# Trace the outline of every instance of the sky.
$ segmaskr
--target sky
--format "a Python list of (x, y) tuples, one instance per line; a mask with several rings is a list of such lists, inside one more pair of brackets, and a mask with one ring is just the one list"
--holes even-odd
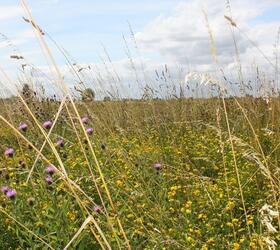
[[(80, 64), (80, 68), (90, 66), (95, 69), (85, 78), (97, 89), (111, 88), (113, 84), (135, 95), (139, 92), (139, 87), (134, 87), (141, 82), (143, 88), (144, 82), (153, 85), (156, 78), (155, 69), (159, 72), (167, 65), (174, 79), (183, 81), (185, 74), (190, 71), (212, 72), (214, 63), (210, 51), (208, 30), (202, 10), (207, 13), (208, 23), (213, 34), (217, 49), (218, 61), (218, 66), (232, 78), (237, 67), (234, 44), (230, 27), (223, 15), (229, 15), (227, 0), (117, 0), (29, 0), (28, 4), (37, 23), (45, 32), (69, 53), (69, 57)], [(275, 45), (280, 24), (280, 0), (231, 0), (230, 4), (232, 17), (239, 27), (234, 33), (237, 44), (241, 62), (245, 72), (249, 75), (253, 65), (257, 65), (266, 72), (274, 72), (269, 62), (275, 59)], [(23, 56), (29, 64), (35, 65), (44, 73), (49, 74), (47, 63), (35, 37), (31, 26), (22, 19), (25, 14), (18, 0), (0, 0), (0, 31), (2, 38), (0, 42), (0, 63), (5, 70), (16, 82), (21, 76), (21, 69), (22, 61), (10, 59), (10, 55), (19, 54)], [(50, 46), (57, 62), (66, 78), (71, 82), (71, 86), (76, 85), (68, 75), (69, 69), (65, 66), (66, 60), (53, 45), (50, 39), (45, 35), (46, 40)], [(43, 75), (38, 75), (39, 82)], [(131, 35), (131, 28), (135, 36)], [(110, 63), (107, 54), (110, 56)]]

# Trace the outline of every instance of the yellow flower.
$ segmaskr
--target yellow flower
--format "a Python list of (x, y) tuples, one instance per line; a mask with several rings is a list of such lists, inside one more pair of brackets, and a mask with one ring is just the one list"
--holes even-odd
[(235, 203), (231, 201), (229, 201), (227, 205), (225, 210), (227, 211), (231, 211), (235, 206)]
[(116, 182), (117, 186), (121, 187), (122, 185), (123, 187), (123, 182), (121, 180), (117, 180)]
[(252, 225), (253, 223), (253, 221), (252, 220), (248, 220), (247, 223), (248, 225)]
[(250, 242), (250, 246), (252, 249), (256, 249), (257, 248), (255, 242)]
[(199, 219), (203, 218), (203, 214), (199, 214), (198, 217)]
[(232, 218), (232, 223), (235, 224), (236, 224), (240, 221), (238, 219), (234, 218), (233, 220)]
[(207, 240), (208, 245), (209, 244), (213, 244), (215, 242), (214, 238), (211, 238)]
[(192, 205), (192, 201), (187, 201), (186, 203), (186, 207), (190, 207)]
[(208, 249), (207, 245), (204, 244), (201, 249), (202, 250), (208, 250)]
[(238, 243), (234, 243), (233, 246), (233, 250), (239, 250), (240, 249), (240, 245)]
[(229, 222), (225, 224), (229, 227), (233, 227), (233, 224), (230, 222)]
[(189, 242), (193, 242), (195, 240), (191, 237), (189, 236), (185, 238), (187, 239), (186, 240)]
[(192, 210), (190, 209), (186, 209), (185, 212), (187, 214), (191, 214), (192, 212)]
[(72, 221), (74, 221), (76, 218), (76, 214), (72, 212), (68, 212), (67, 215), (68, 218)]

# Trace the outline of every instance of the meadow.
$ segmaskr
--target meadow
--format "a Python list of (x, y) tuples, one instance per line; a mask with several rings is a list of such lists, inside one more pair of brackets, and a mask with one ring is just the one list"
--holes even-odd
[[(206, 14), (205, 19), (209, 34), (209, 46), (213, 59), (213, 65), (217, 70), (211, 74), (192, 72), (188, 73), (184, 83), (170, 78), (167, 66), (160, 73), (156, 71), (157, 81), (167, 86), (164, 97), (153, 94), (160, 90), (147, 86), (143, 87), (143, 98), (121, 98), (112, 94), (101, 100), (94, 98), (94, 90), (83, 84), (83, 68), (69, 58), (65, 50), (38, 26), (32, 16), (26, 1), (21, 1), (26, 14), (24, 20), (34, 31), (50, 65), (49, 76), (41, 73), (39, 78), (34, 74), (36, 66), (28, 64), (22, 56), (14, 54), (9, 58), (20, 61), (23, 77), (16, 85), (20, 87), (17, 95), (6, 97), (1, 89), (0, 128), (0, 189), (0, 249), (76, 249), (80, 250), (103, 249), (143, 249), (147, 250), (216, 249), (265, 249), (274, 250), (279, 249), (280, 241), (279, 191), (280, 185), (280, 119), (279, 76), (277, 54), (274, 66), (264, 54), (264, 59), (275, 68), (275, 76), (272, 82), (256, 68), (255, 82), (243, 80), (241, 63), (235, 81), (240, 94), (234, 95), (230, 92), (232, 84), (219, 67), (214, 38)], [(79, 82), (80, 89), (70, 89), (46, 42), (46, 36), (64, 56), (73, 75)], [(33, 88), (35, 82), (43, 77), (49, 89), (57, 89), (57, 96), (52, 96)], [(13, 80), (0, 68), (5, 83), (14, 84)], [(230, 28), (238, 28), (237, 24), (226, 15)], [(133, 60), (128, 52), (128, 58), (134, 67)], [(25, 71), (24, 67), (30, 67), (33, 71)], [(191, 96), (185, 95), (182, 86)], [(195, 93), (208, 92), (200, 96)]]
[(268, 102), (260, 98), (225, 98), (226, 114), (221, 98), (203, 99), (190, 99), (93, 102), (75, 102), (81, 117), (75, 116), (75, 110), (66, 102), (64, 106), (55, 101), (38, 101), (34, 99), (27, 100), (30, 109), (21, 105), (21, 100), (1, 101), (6, 110), (1, 116), (1, 140), (2, 144), (1, 175), (1, 229), (0, 244), (2, 249), (62, 249), (67, 246), (71, 249), (253, 249), (265, 249), (279, 243), (279, 166), (279, 98), (273, 98)]

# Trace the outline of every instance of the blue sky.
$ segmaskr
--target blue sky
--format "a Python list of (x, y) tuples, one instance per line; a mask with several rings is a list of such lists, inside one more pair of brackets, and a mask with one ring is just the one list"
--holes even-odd
[[(124, 55), (124, 47), (122, 34), (129, 35), (128, 21), (135, 32), (140, 31), (145, 27), (145, 25), (155, 18), (160, 15), (169, 15), (179, 1), (173, 0), (155, 0), (151, 1), (145, 0), (141, 1), (121, 0), (116, 1), (108, 0), (101, 1), (99, 0), (84, 0), (80, 1), (72, 0), (30, 0), (29, 4), (38, 23), (60, 44), (70, 51), (72, 55), (80, 61), (86, 62), (90, 62), (99, 60), (98, 54), (102, 51), (102, 43), (114, 59), (121, 59)], [(29, 29), (28, 25), (18, 16), (0, 23), (0, 31), (9, 37), (13, 38), (19, 34), (24, 30)], [(2, 0), (0, 5), (5, 6), (17, 5), (20, 1), (8, 0)], [(34, 46), (32, 43), (23, 45), (23, 49), (30, 49)]]
[[(75, 0), (29, 0), (29, 4), (37, 21), (58, 43), (62, 45), (76, 58), (80, 61), (87, 63), (99, 61), (99, 55), (102, 51), (101, 43), (105, 46), (114, 60), (120, 60), (124, 55), (124, 43), (122, 38), (122, 34), (129, 36), (128, 22), (130, 23), (135, 33), (142, 31), (148, 23), (160, 16), (166, 16), (173, 15), (177, 4), (187, 2), (196, 2), (189, 0), (144, 0), (140, 1), (136, 0), (102, 0), (83, 0), (79, 1)], [(21, 18), (19, 14), (14, 17), (3, 20), (0, 24), (0, 32), (12, 39), (19, 36), (30, 28)], [(280, 6), (275, 7), (275, 4), (267, 8), (259, 15), (250, 20), (250, 24), (261, 24), (274, 21), (279, 21)], [(0, 6), (19, 6), (19, 0), (2, 0)], [(31, 42), (21, 46), (22, 51), (32, 50), (35, 45)], [(224, 0), (219, 0), (220, 5), (224, 6)]]
[[(147, 75), (152, 79), (155, 69), (160, 70), (164, 64), (168, 64), (173, 72), (178, 71), (178, 66), (184, 73), (189, 69), (205, 71), (210, 71), (213, 64), (210, 53), (208, 34), (201, 10), (206, 10), (210, 25), (213, 30), (217, 45), (219, 60), (225, 71), (232, 72), (235, 66), (234, 51), (231, 34), (224, 16), (227, 12), (224, 0), (107, 0), (29, 0), (29, 5), (38, 24), (46, 31), (76, 59), (80, 64), (95, 64), (99, 67), (102, 63), (100, 56), (104, 57), (102, 43), (109, 53), (118, 73), (123, 76), (124, 82), (135, 81), (135, 77), (129, 68), (122, 34), (128, 40), (134, 56), (137, 54), (131, 42), (128, 21), (135, 33), (141, 56), (141, 60), (135, 57), (136, 64), (141, 65)], [(276, 39), (278, 29), (280, 25), (280, 0), (231, 0), (233, 17), (238, 24), (241, 30), (257, 44), (267, 56), (273, 58), (273, 45)], [(45, 67), (46, 63), (30, 26), (21, 19), (24, 14), (19, 0), (0, 0), (0, 32), (10, 38), (25, 58), (31, 63), (40, 67)], [(242, 34), (236, 32), (236, 38), (238, 43), (242, 64), (247, 65), (258, 63), (263, 64), (264, 60)], [(13, 73), (21, 66), (8, 57), (15, 52), (2, 41), (0, 45), (0, 63), (6, 67), (8, 71)], [(59, 65), (63, 66), (66, 60), (52, 47), (55, 56)]]
[[(83, 0), (79, 1), (73, 0), (30, 0), (29, 4), (38, 23), (60, 44), (70, 51), (73, 56), (79, 60), (85, 62), (90, 62), (99, 60), (98, 54), (102, 52), (101, 42), (105, 46), (115, 60), (121, 59), (124, 55), (124, 47), (122, 34), (129, 35), (128, 20), (135, 32), (142, 31), (147, 24), (159, 16), (168, 16), (173, 14), (177, 4), (192, 1), (168, 0), (145, 0), (141, 1), (129, 0), (120, 0), (116, 1), (112, 0)], [(12, 18), (0, 22), (0, 31), (9, 37), (14, 38), (21, 34), (22, 31), (29, 28), (18, 15)], [(252, 19), (250, 23), (262, 23), (274, 21), (279, 21), (280, 6), (276, 7), (271, 4), (271, 8), (267, 8), (262, 14)], [(19, 1), (13, 0), (2, 0), (0, 6), (15, 6), (19, 5)], [(26, 44), (23, 48), (28, 50), (34, 46), (31, 42), (30, 44)], [(224, 1), (220, 1), (220, 5), (224, 5)]]

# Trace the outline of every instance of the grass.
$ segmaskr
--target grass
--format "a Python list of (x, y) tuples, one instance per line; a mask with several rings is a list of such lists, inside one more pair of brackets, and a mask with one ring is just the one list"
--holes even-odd
[[(270, 178), (264, 175), (260, 163), (264, 163), (255, 141), (255, 137), (234, 100), (226, 99), (233, 144), (244, 201), (243, 207), (235, 169), (231, 143), (228, 135), (226, 121), (222, 111), (222, 104), (219, 99), (207, 100), (189, 100), (110, 102), (76, 103), (81, 114), (87, 114), (90, 122), (86, 126), (94, 127), (94, 134), (90, 136), (90, 142), (94, 150), (114, 204), (114, 209), (110, 206), (110, 202), (96, 166), (87, 141), (75, 118), (75, 131), (64, 108), (50, 136), (50, 140), (54, 142), (61, 137), (65, 142), (64, 147), (55, 147), (60, 158), (55, 156), (52, 148), (47, 144), (41, 153), (55, 166), (59, 166), (58, 158), (62, 160), (69, 179), (75, 182), (86, 195), (80, 195), (81, 205), (77, 204), (77, 199), (65, 180), (57, 173), (52, 177), (54, 181), (50, 186), (46, 182), (46, 163), (40, 158), (35, 167), (30, 182), (26, 183), (27, 176), (37, 154), (3, 122), (1, 126), (1, 139), (3, 147), (11, 146), (16, 150), (13, 158), (2, 156), (1, 184), (16, 188), (17, 198), (13, 200), (1, 195), (2, 209), (55, 249), (64, 248), (85, 221), (86, 211), (90, 213), (99, 226), (112, 249), (126, 246), (117, 219), (119, 218), (132, 249), (239, 249), (257, 249), (265, 245), (266, 228), (262, 223), (259, 212), (263, 205), (268, 204), (277, 210), (279, 204), (273, 195)], [(274, 184), (278, 185), (279, 170), (278, 166), (279, 144), (278, 119), (272, 120), (272, 112), (265, 101), (248, 97), (238, 101), (255, 104), (244, 110), (253, 124), (265, 156)], [(42, 249), (45, 244), (9, 217), (2, 220), (6, 234), (3, 235), (3, 244), (8, 244), (12, 250), (14, 245), (24, 248)], [(44, 141), (44, 137), (25, 112), (15, 109), (11, 123), (15, 125), (25, 121), (28, 125), (28, 130), (22, 133), (35, 147), (40, 148)], [(71, 244), (71, 249), (100, 249), (99, 243), (93, 236), (88, 225)], [(38, 103), (34, 101), (35, 105), (47, 106), (49, 120), (55, 116), (59, 103)], [(45, 119), (45, 109), (36, 117), (42, 124)], [(269, 236), (278, 243), (280, 235), (277, 233)], [(159, 171), (152, 166), (158, 161), (162, 166)], [(278, 229), (277, 220), (273, 219), (272, 224)], [(279, 99), (275, 98), (272, 105), (278, 105)], [(19, 166), (19, 161), (25, 161), (25, 167)], [(95, 205), (101, 207), (96, 213)], [(215, 111), (210, 113), (208, 105)], [(6, 103), (7, 110), (12, 104)], [(247, 214), (243, 214), (245, 205)]]
[[(227, 79), (216, 80), (208, 75), (195, 73), (187, 75), (202, 85), (206, 83), (214, 88), (211, 98), (185, 98), (180, 86), (180, 94), (178, 98), (174, 81), (168, 82), (168, 70), (166, 66), (160, 78), (167, 84), (172, 93), (165, 93), (169, 98), (153, 99), (153, 90), (146, 86), (144, 90), (144, 98), (140, 100), (118, 99), (103, 101), (81, 101), (74, 97), (57, 66), (45, 39), (46, 34), (35, 22), (25, 0), (22, 4), (26, 14), (25, 21), (31, 25), (37, 35), (43, 51), (51, 64), (53, 77), (58, 79), (54, 85), (64, 95), (62, 99), (51, 99), (37, 93), (23, 91), (16, 97), (1, 100), (0, 119), (1, 158), (0, 169), (0, 184), (2, 191), (0, 198), (1, 225), (0, 242), (1, 249), (200, 249), (278, 249), (280, 242), (279, 192), (280, 119), (280, 99), (276, 90), (271, 90), (269, 96), (256, 98), (247, 93), (242, 97), (229, 97), (223, 84), (228, 83)], [(218, 64), (214, 37), (205, 11), (204, 15), (209, 34), (211, 50), (215, 64)], [(243, 69), (239, 66), (240, 90), (244, 91), (253, 85), (243, 83)], [(225, 17), (233, 28), (240, 28), (230, 17)], [(264, 88), (267, 83), (258, 77), (259, 85)], [(6, 81), (12, 83), (8, 75), (1, 69)], [(200, 91), (188, 86), (194, 96)], [(79, 72), (71, 64), (71, 68), (80, 79)], [(66, 56), (65, 50), (56, 44), (54, 45)], [(27, 130), (18, 128), (20, 124), (26, 124)], [(232, 31), (238, 59), (238, 48)], [(50, 122), (51, 126), (46, 126), (46, 121)]]

